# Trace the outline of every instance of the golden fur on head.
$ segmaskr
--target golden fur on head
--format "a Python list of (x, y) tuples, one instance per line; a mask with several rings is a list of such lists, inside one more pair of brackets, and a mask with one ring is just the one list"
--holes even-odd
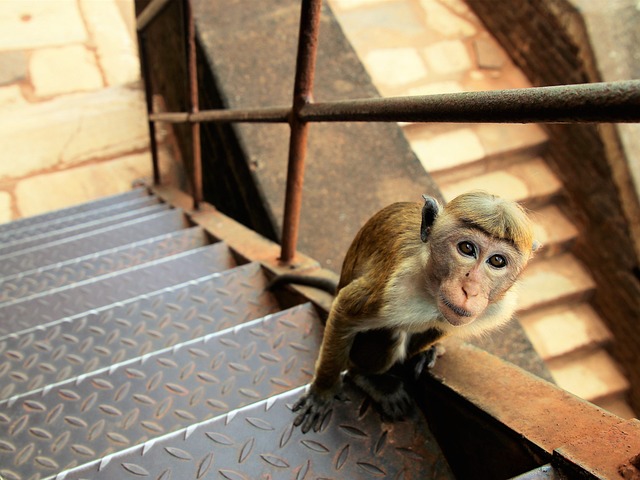
[(507, 240), (513, 243), (518, 250), (528, 254), (534, 250), (534, 241), (532, 223), (524, 209), (517, 203), (484, 192), (476, 191), (463, 194), (450, 201), (445, 209), (461, 221), (486, 232), (495, 237)]

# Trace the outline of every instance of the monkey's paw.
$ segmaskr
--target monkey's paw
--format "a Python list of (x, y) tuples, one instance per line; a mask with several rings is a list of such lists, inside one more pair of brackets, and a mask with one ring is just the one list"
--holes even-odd
[(313, 428), (317, 432), (320, 428), (325, 417), (331, 409), (335, 395), (331, 392), (321, 394), (313, 391), (309, 391), (298, 400), (292, 407), (292, 412), (299, 412), (294, 421), (294, 426), (301, 426), (301, 432), (306, 433)]
[(438, 358), (443, 355), (446, 351), (445, 347), (440, 344), (434, 344), (427, 350), (418, 354), (411, 358), (410, 362), (413, 372), (414, 379), (418, 379), (426, 368), (428, 370), (434, 367)]
[(386, 395), (375, 400), (383, 418), (392, 421), (396, 421), (403, 420), (413, 412), (414, 408), (413, 400), (403, 386), (390, 395)]

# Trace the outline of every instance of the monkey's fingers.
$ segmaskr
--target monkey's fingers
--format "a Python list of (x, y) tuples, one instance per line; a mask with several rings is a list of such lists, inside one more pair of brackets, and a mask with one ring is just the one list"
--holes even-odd
[(293, 412), (301, 411), (294, 420), (294, 426), (301, 426), (301, 432), (306, 433), (312, 428), (318, 432), (326, 415), (330, 411), (332, 404), (332, 397), (326, 398), (324, 396), (315, 394), (311, 392), (306, 394), (297, 401), (292, 408)]

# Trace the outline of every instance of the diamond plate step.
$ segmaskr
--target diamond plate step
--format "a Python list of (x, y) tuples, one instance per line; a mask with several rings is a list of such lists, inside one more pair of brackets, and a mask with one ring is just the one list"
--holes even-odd
[(236, 263), (225, 244), (219, 243), (166, 258), (144, 265), (100, 277), (42, 294), (5, 303), (0, 308), (0, 336), (30, 328), (100, 307), (123, 301), (132, 297), (148, 293), (234, 267)]
[(160, 200), (154, 196), (146, 195), (109, 205), (46, 222), (37, 223), (33, 225), (11, 229), (0, 234), (0, 242), (1, 244), (35, 236), (85, 223), (103, 217), (116, 215), (125, 212), (159, 204)]
[(160, 212), (171, 209), (167, 204), (156, 204), (140, 208), (132, 209), (106, 217), (96, 219), (68, 227), (42, 233), (0, 244), (0, 256), (14, 253), (18, 253), (23, 250), (37, 247), (41, 244), (47, 244), (70, 237), (91, 232), (98, 229), (116, 225), (138, 218), (142, 218)]
[(207, 277), (131, 299), (121, 304), (63, 320), (29, 331), (4, 337), (0, 342), (0, 399), (4, 399), (88, 373), (133, 358), (243, 323), (278, 311), (279, 307), (273, 295), (265, 289), (267, 281), (259, 264), (253, 263)]
[(39, 224), (48, 223), (52, 223), (72, 216), (81, 215), (91, 211), (110, 206), (138, 198), (149, 196), (149, 192), (144, 188), (139, 188), (124, 193), (106, 197), (97, 200), (42, 214), (12, 221), (4, 224), (0, 224), (0, 236), (10, 231), (34, 226)]
[(146, 263), (175, 254), (204, 246), (209, 243), (204, 231), (197, 226), (116, 248), (52, 265), (23, 274), (18, 274), (0, 279), (0, 303), (18, 299), (87, 280), (87, 279), (103, 275)]
[(338, 403), (319, 432), (302, 433), (292, 425), (293, 415), (289, 408), (302, 393), (302, 388), (292, 391), (170, 434), (61, 474), (55, 479), (137, 479), (142, 478), (165, 479), (233, 479), (282, 478), (293, 479), (334, 478), (347, 479), (394, 478), (454, 479), (453, 475), (435, 439), (422, 415), (416, 412), (413, 418), (392, 424), (384, 423), (360, 394), (347, 387), (347, 393), (351, 400)]
[(294, 388), (310, 380), (317, 350), (321, 340), (321, 323), (311, 305), (302, 306), (129, 361), (105, 370), (17, 398), (13, 398), (0, 404), (0, 466), (0, 473), (7, 475), (7, 470), (21, 479), (33, 478), (37, 475), (47, 476), (163, 435)]
[(89, 233), (78, 235), (62, 240), (41, 245), (17, 254), (0, 255), (0, 278), (6, 276), (17, 274), (87, 255), (110, 249), (178, 230), (185, 228), (189, 225), (183, 213), (179, 210), (170, 210), (139, 219), (135, 219), (119, 225), (95, 230)]

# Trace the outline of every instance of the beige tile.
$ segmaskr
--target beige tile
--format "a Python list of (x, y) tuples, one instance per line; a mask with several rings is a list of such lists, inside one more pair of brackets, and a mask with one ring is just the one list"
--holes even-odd
[(554, 378), (560, 387), (579, 397), (591, 401), (622, 392), (629, 388), (629, 384), (616, 363), (605, 350), (598, 350), (583, 357), (578, 361), (568, 361), (560, 360), (549, 363), (549, 368)]
[[(20, 87), (17, 85), (10, 85), (12, 86), (0, 87), (0, 107), (9, 106), (26, 103), (22, 93)], [(2, 113), (0, 110), (0, 116)]]
[(472, 68), (472, 63), (467, 48), (461, 40), (448, 40), (434, 44), (423, 49), (424, 54), (428, 65), (430, 69), (439, 74), (451, 74), (463, 72)]
[(520, 316), (519, 319), (536, 350), (543, 359), (547, 360), (569, 354), (582, 349), (592, 349), (602, 346), (613, 339), (612, 335), (595, 311), (586, 303), (575, 305), (565, 305), (543, 310)]
[(525, 182), (516, 176), (503, 170), (482, 175), (476, 175), (466, 179), (457, 182), (445, 183), (441, 185), (441, 190), (446, 200), (448, 201), (463, 193), (470, 191), (479, 190), (508, 199), (517, 201), (521, 201), (525, 199), (529, 196), (529, 190)]
[(464, 128), (441, 134), (429, 139), (415, 139), (410, 141), (411, 146), (417, 155), (425, 169), (429, 172), (455, 168), (484, 158), (484, 150), (481, 145), (477, 136), (472, 129)]
[(108, 85), (124, 85), (140, 80), (140, 72), (137, 46), (127, 27), (118, 7), (114, 0), (81, 0), (80, 6), (96, 51), (98, 59)]
[(422, 59), (415, 49), (411, 48), (391, 48), (375, 50), (366, 55), (363, 63), (376, 84), (380, 83), (392, 86), (404, 85), (425, 78), (428, 72)]
[(570, 254), (563, 254), (547, 259), (540, 259), (529, 264), (521, 277), (519, 288), (519, 309), (521, 313), (530, 312), (535, 308), (556, 304), (562, 301), (577, 301), (585, 298), (592, 294), (596, 286), (594, 280), (578, 260)]
[(12, 199), (10, 194), (4, 191), (0, 191), (0, 223), (5, 223), (13, 219), (12, 204)]
[(117, 87), (96, 92), (58, 97), (50, 101), (16, 107), (8, 107), (0, 118), (0, 143), (3, 147), (5, 158), (20, 160), (0, 162), (0, 178), (14, 178), (36, 173), (42, 170), (73, 165), (95, 158), (107, 158), (146, 148), (148, 144), (148, 130), (146, 122), (146, 110), (143, 95), (140, 91)]
[(93, 53), (82, 45), (73, 45), (64, 47), (40, 49), (33, 52), (31, 56), (30, 65), (31, 82), (34, 88), (34, 92), (38, 97), (45, 98), (68, 93), (97, 90), (103, 87), (102, 76)]
[(114, 194), (129, 190), (133, 180), (143, 177), (148, 177), (151, 173), (151, 165), (150, 154), (142, 153), (119, 158), (114, 160), (87, 165), (51, 173), (34, 176), (18, 182), (15, 192), (17, 205), (21, 216), (29, 216)]
[(466, 38), (472, 36), (476, 33), (476, 28), (472, 23), (455, 14), (436, 0), (421, 0), (420, 3), (425, 12), (426, 20), (428, 27), (436, 31), (445, 37), (454, 38)]
[(0, 50), (23, 50), (79, 43), (85, 42), (87, 38), (86, 31), (75, 0), (2, 0), (0, 4)]

